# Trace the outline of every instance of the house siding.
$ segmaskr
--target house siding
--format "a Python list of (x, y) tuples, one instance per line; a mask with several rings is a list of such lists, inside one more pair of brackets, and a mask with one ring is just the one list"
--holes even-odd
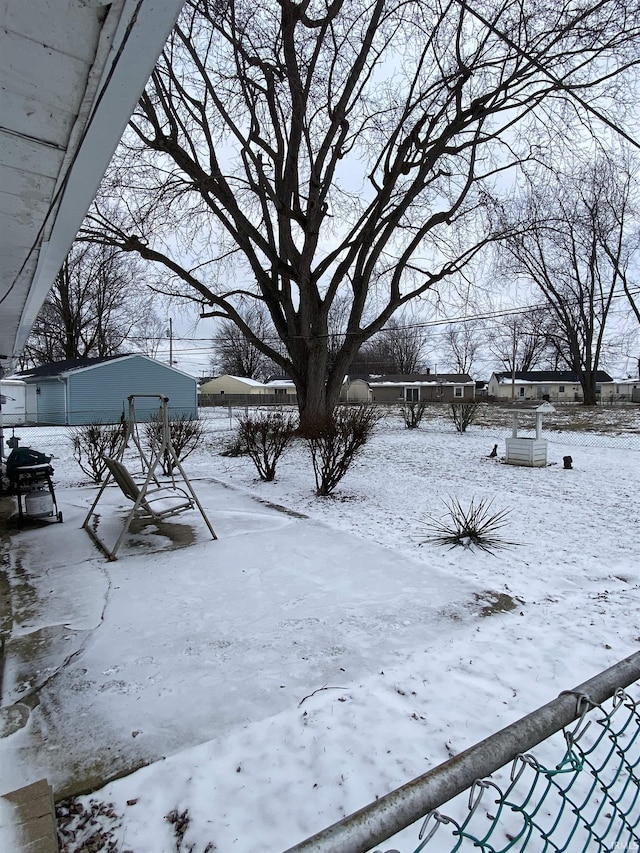
[(67, 411), (66, 402), (66, 384), (56, 378), (48, 379), (43, 378), (36, 383), (36, 408), (35, 419), (38, 424), (63, 425), (67, 423), (66, 418)]
[(535, 400), (543, 401), (547, 399), (552, 402), (580, 402), (582, 398), (582, 390), (579, 384), (563, 382), (525, 383), (521, 381), (515, 383), (515, 397), (512, 382), (495, 383), (489, 391), (490, 395), (502, 400), (530, 401)]
[[(437, 402), (471, 402), (475, 397), (475, 385), (470, 386), (463, 383), (455, 385), (433, 383), (429, 385), (408, 382), (404, 384), (398, 384), (394, 386), (379, 386), (373, 383), (371, 384), (372, 396), (372, 401), (382, 403), (402, 403), (405, 399), (405, 388), (418, 388), (418, 397), (420, 401)], [(462, 387), (462, 396), (455, 397), (455, 387)]]
[[(41, 424), (79, 425), (94, 422), (113, 423), (128, 413), (128, 396), (133, 394), (165, 396), (169, 398), (169, 413), (171, 417), (188, 416), (197, 417), (197, 387), (196, 380), (181, 372), (141, 355), (135, 355), (112, 359), (75, 370), (47, 375), (25, 375), (24, 380), (27, 386), (27, 420)], [(136, 400), (136, 415), (141, 420), (158, 411), (159, 401), (152, 398)]]
[[(69, 406), (68, 424), (83, 424), (98, 421), (109, 423), (117, 422), (122, 415), (128, 415), (128, 397), (135, 394), (162, 395), (169, 398), (169, 417), (197, 416), (197, 386), (195, 380), (158, 362), (139, 356), (106, 362), (88, 369), (68, 374), (67, 381)], [(135, 400), (137, 418), (143, 421), (158, 410), (158, 401), (152, 398)]]
[(372, 398), (371, 391), (367, 382), (357, 378), (356, 380), (348, 381), (343, 384), (340, 395), (340, 402), (369, 402)]
[(2, 422), (4, 426), (24, 425), (26, 422), (26, 385), (23, 381), (9, 380), (2, 380), (0, 383), (0, 407)]
[[(519, 401), (542, 400), (570, 403), (583, 401), (583, 390), (575, 375), (568, 371), (533, 371), (529, 373), (515, 373), (515, 384), (509, 375), (493, 373), (489, 382), (489, 395), (499, 400)], [(603, 370), (597, 373), (596, 394), (601, 401), (612, 399), (614, 383)]]
[(207, 382), (200, 386), (199, 393), (202, 395), (218, 395), (222, 396), (231, 395), (250, 395), (266, 393), (273, 393), (266, 390), (264, 384), (255, 384), (253, 380), (246, 381), (242, 378), (229, 375), (223, 375)]

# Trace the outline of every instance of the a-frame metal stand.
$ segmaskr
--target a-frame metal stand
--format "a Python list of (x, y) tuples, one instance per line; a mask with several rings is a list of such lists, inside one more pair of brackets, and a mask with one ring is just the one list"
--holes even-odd
[[(168, 518), (197, 507), (215, 541), (217, 536), (184, 470), (172, 443), (168, 412), (168, 397), (156, 394), (135, 394), (128, 397), (129, 410), (124, 439), (116, 458), (105, 458), (108, 472), (87, 514), (82, 526), (109, 560), (114, 560), (134, 518), (137, 517), (151, 521), (157, 525)], [(95, 510), (106, 488), (113, 479), (124, 494), (133, 504), (118, 538), (111, 549), (100, 538), (91, 522)], [(139, 436), (135, 407), (136, 398), (154, 398), (159, 401), (158, 422), (158, 440), (152, 443), (150, 455), (146, 453)], [(141, 485), (136, 483), (121, 460), (130, 441), (136, 446), (142, 463), (142, 470), (147, 472)], [(171, 485), (162, 485), (155, 472), (165, 459), (171, 471)], [(177, 468), (185, 488), (179, 487), (176, 483), (175, 472)]]

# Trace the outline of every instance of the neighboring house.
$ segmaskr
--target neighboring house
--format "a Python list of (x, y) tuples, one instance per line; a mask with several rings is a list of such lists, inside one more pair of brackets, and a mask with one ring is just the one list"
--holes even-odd
[(612, 383), (603, 384), (602, 389), (602, 402), (635, 402), (640, 403), (640, 379), (635, 379), (613, 380)]
[[(197, 416), (197, 384), (194, 378), (183, 372), (141, 354), (132, 354), (100, 358), (73, 359), (44, 365), (17, 375), (27, 386), (26, 404), (28, 421), (33, 423), (77, 425), (95, 422), (113, 423), (128, 415), (128, 396), (133, 395), (158, 394), (169, 397), (169, 416)], [(158, 409), (158, 403), (152, 399), (136, 400), (136, 414), (139, 419), (147, 418)]]
[(230, 375), (222, 375), (206, 382), (200, 385), (198, 393), (203, 395), (227, 396), (232, 395), (251, 395), (264, 393), (265, 386), (262, 382), (249, 378)]
[[(554, 402), (582, 402), (583, 396), (582, 388), (576, 374), (572, 371), (552, 371), (506, 372), (492, 373), (488, 387), (489, 396), (503, 401), (546, 400)], [(604, 371), (596, 371), (596, 392), (601, 399), (611, 394), (613, 379)]]
[(202, 384), (199, 389), (198, 396), (200, 406), (235, 405), (257, 405), (280, 404), (295, 405), (297, 399), (294, 383), (288, 378), (276, 377), (265, 383), (250, 378), (227, 375), (223, 375)]
[(433, 374), (429, 372), (423, 374), (389, 375), (369, 378), (368, 383), (372, 394), (371, 398), (372, 402), (386, 403), (397, 402), (472, 402), (475, 398), (475, 382), (468, 374)]
[(292, 380), (286, 377), (270, 378), (264, 385), (267, 394), (272, 395), (284, 402), (291, 403), (295, 403), (297, 396), (295, 385)]

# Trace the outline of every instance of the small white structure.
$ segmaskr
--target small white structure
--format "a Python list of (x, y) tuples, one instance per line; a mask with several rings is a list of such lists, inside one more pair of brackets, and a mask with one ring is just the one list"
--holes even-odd
[(24, 425), (26, 422), (26, 384), (24, 381), (12, 379), (4, 379), (0, 381), (0, 429), (2, 424), (5, 426)]
[(344, 380), (339, 398), (341, 402), (370, 402), (372, 398), (372, 392), (366, 380), (361, 378), (351, 378), (347, 375)]
[[(548, 443), (546, 439), (542, 438), (542, 418), (545, 413), (552, 413), (556, 411), (553, 405), (547, 402), (533, 409), (520, 408), (512, 413), (512, 435), (506, 439), (506, 455), (505, 462), (509, 464), (532, 467), (543, 467), (547, 465), (547, 451)], [(535, 437), (518, 436), (519, 419), (522, 415), (535, 416)]]

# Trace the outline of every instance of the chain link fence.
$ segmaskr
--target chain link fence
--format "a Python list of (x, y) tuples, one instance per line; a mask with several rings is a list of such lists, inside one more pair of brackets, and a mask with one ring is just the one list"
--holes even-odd
[(640, 451), (640, 433), (636, 433), (605, 434), (582, 432), (574, 433), (570, 432), (554, 433), (549, 432), (544, 436), (551, 444), (560, 444), (573, 447), (587, 447), (622, 450)]
[[(544, 417), (543, 436), (552, 444), (574, 447), (585, 447), (631, 451), (640, 451), (640, 405), (630, 405), (589, 408), (578, 406), (558, 406), (557, 411)], [(4, 456), (11, 450), (11, 439), (18, 439), (20, 446), (29, 446), (44, 452), (58, 454), (70, 443), (70, 428), (63, 425), (13, 425), (4, 423)], [(512, 413), (517, 410), (520, 414), (520, 436), (535, 435), (522, 418), (523, 407), (501, 407), (494, 404), (481, 403), (468, 432), (480, 429), (490, 430), (496, 441), (511, 435)], [(204, 422), (204, 437), (210, 437), (223, 431), (230, 432), (236, 429), (237, 419), (260, 407), (244, 402), (199, 409), (199, 417)], [(449, 405), (436, 403), (427, 405), (418, 430), (434, 435), (456, 432)], [(403, 420), (402, 407), (397, 404), (386, 404), (385, 421), (389, 424), (401, 424)], [(295, 406), (270, 404), (268, 410), (295, 411)], [(83, 413), (83, 421), (91, 422), (90, 413)]]
[[(640, 843), (640, 651), (584, 683), (560, 694), (556, 699), (435, 768), (286, 851), (296, 853), (384, 853), (374, 846), (416, 825), (417, 840), (403, 853), (452, 853), (475, 850), (496, 853), (525, 850), (531, 853), (638, 851)], [(398, 849), (386, 848), (385, 853), (402, 853)]]
[(564, 730), (565, 746), (554, 766), (548, 766), (532, 754), (518, 755), (511, 766), (507, 787), (503, 788), (490, 779), (475, 781), (469, 792), (466, 814), (457, 819), (437, 810), (427, 816), (418, 835), (421, 842), (414, 852), (477, 850), (490, 852), (531, 850), (540, 851), (628, 851), (640, 849), (640, 710), (638, 702), (627, 692), (620, 690), (607, 703), (594, 707), (586, 695), (577, 696), (581, 711), (579, 722), (570, 730)]

